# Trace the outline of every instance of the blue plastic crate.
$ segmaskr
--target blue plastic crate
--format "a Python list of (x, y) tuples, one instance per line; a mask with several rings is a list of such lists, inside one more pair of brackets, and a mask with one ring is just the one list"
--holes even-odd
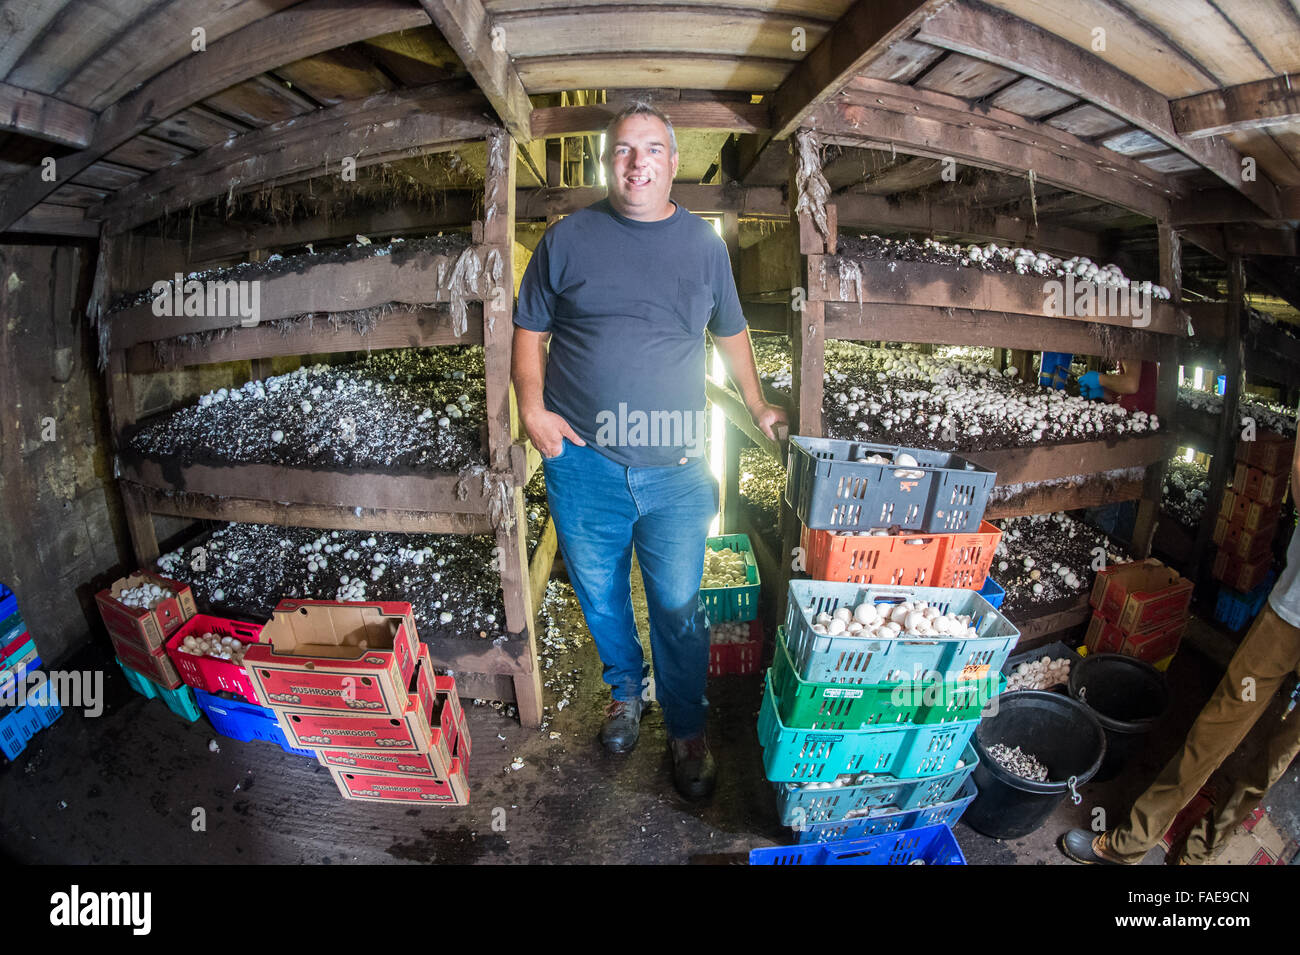
[(944, 773), (925, 778), (901, 779), (882, 775), (857, 786), (817, 788), (804, 784), (776, 783), (777, 810), (783, 825), (800, 828), (810, 825), (844, 820), (849, 813), (859, 810), (889, 807), (901, 812), (938, 805), (953, 800), (977, 767), (979, 760), (975, 750), (968, 742), (959, 761)]
[(27, 626), (20, 613), (16, 611), (6, 617), (0, 619), (0, 649), (4, 648), (27, 632)]
[(159, 686), (147, 677), (126, 665), (118, 658), (116, 662), (122, 670), (130, 687), (147, 699), (160, 698), (172, 712), (191, 722), (197, 721), (201, 714), (194, 697), (193, 689), (185, 684), (173, 690)]
[(984, 584), (977, 592), (988, 601), (991, 606), (995, 609), (1000, 609), (1007, 593), (1004, 588), (1000, 585), (990, 576), (986, 576)]
[(241, 700), (230, 700), (196, 688), (193, 692), (198, 707), (209, 720), (217, 733), (228, 738), (240, 741), (261, 740), (272, 742), (291, 754), (315, 758), (316, 754), (313, 750), (291, 747), (272, 710)]
[(43, 661), (38, 655), (27, 664), (16, 669), (7, 669), (0, 672), (0, 705), (16, 695), (17, 687), (17, 681), (22, 680), (27, 674), (41, 666)]
[(769, 671), (765, 676), (766, 690), (758, 721), (758, 736), (763, 749), (763, 761), (766, 778), (775, 782), (834, 782), (840, 775), (866, 773), (904, 778), (924, 777), (942, 774), (954, 767), (979, 723), (979, 719), (924, 725), (907, 725), (851, 731), (847, 730), (829, 731), (786, 727), (780, 720)]
[(1271, 568), (1262, 582), (1250, 591), (1244, 594), (1224, 585), (1220, 586), (1215, 612), (1215, 619), (1234, 630), (1240, 630), (1247, 626), (1261, 610), (1276, 580), (1276, 572)]
[(808, 825), (795, 830), (797, 841), (800, 845), (831, 842), (893, 832), (899, 832), (926, 826), (941, 825), (953, 826), (978, 794), (974, 781), (968, 778), (962, 785), (957, 798), (940, 804), (906, 811), (900, 811), (887, 807), (871, 811), (865, 816), (828, 823)]
[(4, 620), (19, 611), (15, 594), (4, 583), (0, 582), (0, 620)]
[[(1020, 638), (1018, 629), (976, 591), (967, 589), (869, 585), (807, 580), (790, 580), (785, 627), (789, 651), (800, 679), (820, 683), (865, 684), (915, 681), (934, 677), (973, 679), (998, 671)], [(869, 599), (877, 604), (897, 604), (910, 599), (922, 599), (946, 612), (971, 616), (977, 638), (919, 638), (902, 633), (895, 639), (818, 634), (811, 628), (818, 613), (832, 613), (840, 605), (852, 607)]]
[(21, 754), (32, 737), (46, 725), (42, 718), (42, 707), (25, 705), (16, 707), (6, 707), (0, 710), (0, 749), (11, 761)]
[(757, 849), (750, 851), (750, 865), (966, 865), (966, 860), (950, 828), (942, 824), (836, 842)]

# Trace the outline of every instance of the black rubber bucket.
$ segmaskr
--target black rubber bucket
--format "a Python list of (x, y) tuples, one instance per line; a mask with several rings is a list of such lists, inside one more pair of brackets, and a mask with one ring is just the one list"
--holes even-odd
[[(1069, 791), (1069, 779), (1074, 776), (1076, 788), (1093, 778), (1102, 763), (1106, 748), (1106, 735), (1094, 712), (1070, 697), (1046, 691), (1016, 691), (998, 696), (996, 715), (983, 719), (971, 741), (980, 759), (973, 775), (979, 794), (961, 818), (974, 830), (995, 838), (1019, 838), (1040, 828)], [(1000, 743), (1034, 755), (1048, 768), (1048, 782), (1035, 782), (1012, 774), (993, 759), (987, 748)]]
[(1094, 712), (1104, 729), (1107, 737), (1107, 754), (1094, 779), (1101, 781), (1112, 779), (1120, 773), (1135, 754), (1140, 751), (1152, 726), (1165, 712), (1169, 704), (1169, 694), (1164, 675), (1144, 661), (1117, 654), (1087, 655), (1072, 667), (1069, 682), (1069, 694)]

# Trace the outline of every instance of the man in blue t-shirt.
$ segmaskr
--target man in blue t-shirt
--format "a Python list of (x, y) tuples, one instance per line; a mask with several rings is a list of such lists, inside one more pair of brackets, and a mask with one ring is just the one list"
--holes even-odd
[(705, 331), (711, 334), (758, 427), (770, 437), (787, 416), (763, 397), (725, 245), (709, 225), (668, 198), (679, 163), (675, 137), (666, 116), (641, 103), (621, 111), (608, 128), (603, 157), (609, 195), (548, 228), (523, 276), (514, 323), (512, 376), (523, 426), (543, 457), (549, 502), (562, 555), (613, 692), (600, 738), (608, 750), (623, 754), (635, 745), (650, 679), (635, 624), (629, 586), (634, 545), (646, 590), (655, 681), (673, 758), (675, 787), (688, 798), (705, 797), (713, 788), (717, 771), (705, 737), (709, 625), (699, 593), (707, 531), (718, 508), (718, 487), (705, 457)]

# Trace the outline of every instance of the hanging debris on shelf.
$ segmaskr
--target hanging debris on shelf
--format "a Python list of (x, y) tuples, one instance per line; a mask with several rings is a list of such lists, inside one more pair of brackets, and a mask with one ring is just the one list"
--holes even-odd
[(822, 172), (820, 144), (814, 131), (801, 128), (795, 132), (796, 148), (796, 186), (798, 193), (796, 212), (809, 214), (820, 234), (826, 239), (830, 238), (826, 208), (831, 192), (829, 184)]
[(515, 519), (513, 505), (513, 482), (510, 473), (492, 470), (483, 465), (470, 465), (459, 472), (456, 488), (457, 499), (462, 501), (467, 500), (473, 488), (473, 482), (481, 477), (482, 483), (481, 487), (483, 496), (487, 501), (487, 511), (490, 522), (495, 529), (507, 531), (514, 527)]
[(485, 224), (491, 222), (497, 210), (500, 186), (506, 176), (507, 148), (507, 136), (503, 130), (494, 130), (488, 137), (487, 166), (487, 189), (485, 197), (486, 212), (484, 218)]

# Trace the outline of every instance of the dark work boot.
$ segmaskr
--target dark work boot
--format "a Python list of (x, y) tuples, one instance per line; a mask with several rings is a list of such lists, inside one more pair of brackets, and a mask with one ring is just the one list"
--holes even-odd
[(1080, 829), (1073, 829), (1063, 835), (1060, 841), (1060, 847), (1065, 855), (1075, 861), (1083, 864), (1124, 865), (1128, 863), (1107, 853), (1105, 834), (1097, 835), (1088, 830)]
[(702, 733), (689, 739), (679, 740), (670, 738), (669, 742), (674, 765), (674, 785), (678, 792), (687, 799), (696, 800), (708, 797), (714, 790), (717, 775), (716, 764), (709, 749), (706, 736)]
[(614, 700), (606, 707), (606, 719), (600, 734), (600, 741), (609, 752), (619, 754), (630, 752), (637, 743), (639, 736), (639, 723), (643, 715), (644, 703), (639, 697), (630, 701)]

